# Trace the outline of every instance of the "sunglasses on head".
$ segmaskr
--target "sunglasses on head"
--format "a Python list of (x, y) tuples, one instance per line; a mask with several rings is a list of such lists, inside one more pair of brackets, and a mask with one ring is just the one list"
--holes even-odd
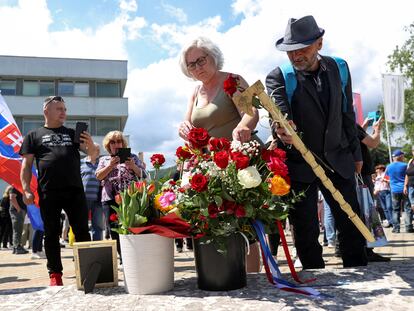
[(64, 102), (64, 101), (63, 97), (59, 96), (55, 96), (53, 97), (46, 102), (44, 103), (44, 107), (45, 107), (50, 103), (53, 101), (55, 101)]

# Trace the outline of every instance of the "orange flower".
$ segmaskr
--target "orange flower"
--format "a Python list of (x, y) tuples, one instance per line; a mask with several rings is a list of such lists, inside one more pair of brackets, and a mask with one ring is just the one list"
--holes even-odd
[(151, 183), (147, 188), (147, 194), (150, 195), (155, 191), (155, 187), (156, 188), (154, 183)]
[(290, 186), (286, 181), (285, 179), (278, 175), (275, 175), (270, 181), (269, 187), (272, 194), (275, 195), (282, 196), (288, 194), (290, 191)]
[(115, 201), (119, 206), (122, 202), (122, 198), (120, 194), (117, 194), (115, 197)]
[(135, 184), (136, 191), (140, 193), (144, 193), (143, 192), (146, 186), (146, 182), (144, 181), (136, 181)]

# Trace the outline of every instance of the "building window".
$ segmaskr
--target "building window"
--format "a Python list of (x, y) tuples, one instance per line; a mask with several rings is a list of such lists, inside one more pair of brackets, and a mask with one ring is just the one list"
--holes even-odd
[(116, 130), (120, 130), (120, 119), (118, 118), (109, 118), (101, 119), (97, 118), (96, 121), (96, 135), (99, 136), (105, 136), (108, 132)]
[(75, 82), (74, 87), (74, 96), (79, 96), (88, 97), (89, 95), (89, 83), (87, 82)]
[(120, 90), (119, 83), (117, 82), (97, 82), (96, 85), (96, 96), (99, 97), (120, 97)]
[(44, 124), (44, 120), (40, 120), (41, 119), (37, 120), (23, 120), (23, 135), (27, 135), (30, 131), (38, 128), (43, 126)]
[(23, 84), (23, 95), (28, 96), (39, 96), (40, 92), (39, 86), (39, 82), (37, 81), (24, 81)]
[(52, 81), (40, 81), (40, 93), (39, 91), (40, 96), (50, 96), (55, 94), (55, 83)]
[(63, 96), (73, 96), (74, 94), (74, 83), (72, 82), (60, 82), (59, 80), (58, 87), (58, 95)]
[(65, 121), (64, 126), (70, 128), (75, 129), (76, 127), (76, 122), (84, 122), (88, 124), (88, 130), (87, 130), (90, 134), (90, 120), (88, 119), (70, 119)]
[(16, 95), (16, 80), (3, 80), (1, 81), (0, 82), (0, 86), (1, 94), (4, 95)]

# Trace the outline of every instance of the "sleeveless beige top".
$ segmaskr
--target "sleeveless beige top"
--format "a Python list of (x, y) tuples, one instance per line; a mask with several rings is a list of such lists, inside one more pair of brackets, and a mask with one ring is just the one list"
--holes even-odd
[(241, 120), (241, 117), (233, 102), (224, 91), (221, 87), (214, 99), (204, 107), (197, 107), (197, 96), (194, 102), (192, 111), (191, 120), (192, 124), (196, 127), (200, 127), (205, 128), (212, 137), (225, 137), (230, 140), (232, 140), (232, 132)]

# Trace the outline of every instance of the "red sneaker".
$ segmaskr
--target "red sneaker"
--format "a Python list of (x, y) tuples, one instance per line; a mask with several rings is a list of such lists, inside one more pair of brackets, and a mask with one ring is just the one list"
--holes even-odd
[(62, 277), (62, 273), (51, 273), (50, 276), (50, 286), (63, 286)]

